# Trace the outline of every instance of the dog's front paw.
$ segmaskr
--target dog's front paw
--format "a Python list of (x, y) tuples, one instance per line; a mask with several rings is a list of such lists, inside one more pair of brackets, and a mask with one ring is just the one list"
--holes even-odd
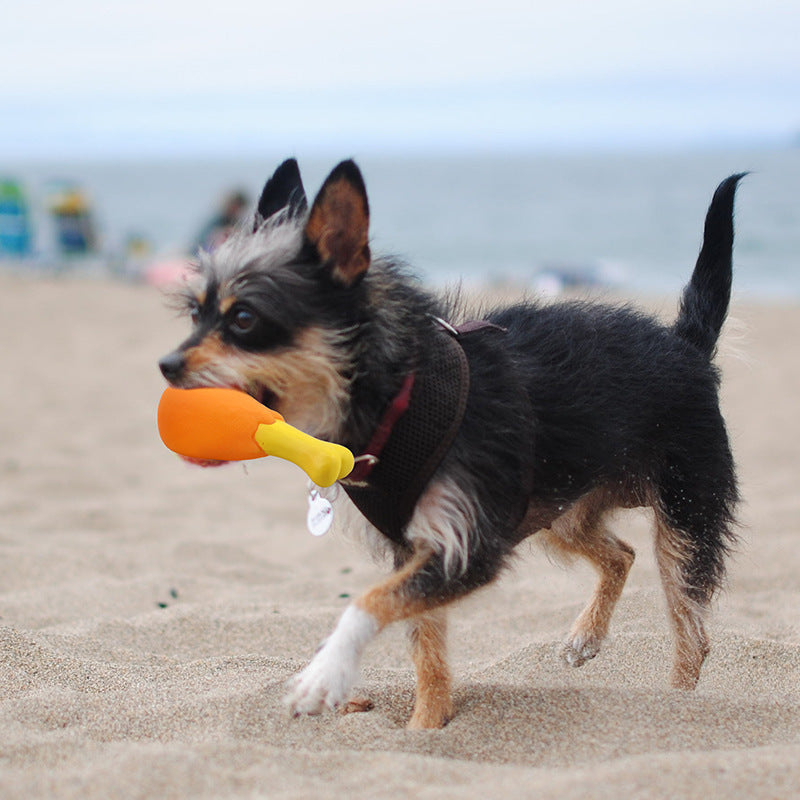
[(342, 653), (332, 653), (330, 648), (324, 646), (309, 664), (288, 683), (289, 692), (286, 699), (291, 712), (296, 716), (303, 714), (319, 715), (326, 709), (335, 710), (345, 703), (354, 684), (357, 679), (358, 671), (357, 665), (352, 659), (342, 658)]
[(293, 714), (319, 714), (326, 708), (337, 709), (348, 699), (350, 691), (358, 678), (360, 659), (366, 644), (377, 634), (378, 626), (374, 617), (352, 604), (343, 614), (334, 631), (305, 669), (290, 681), (287, 702)]
[(589, 634), (578, 634), (567, 639), (564, 643), (562, 651), (562, 656), (568, 665), (574, 667), (579, 667), (596, 656), (600, 650), (600, 639), (593, 635)]

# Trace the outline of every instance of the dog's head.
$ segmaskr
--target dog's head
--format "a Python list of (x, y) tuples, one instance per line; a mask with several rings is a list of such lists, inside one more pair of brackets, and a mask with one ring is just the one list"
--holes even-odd
[(169, 384), (182, 388), (217, 386), (241, 389), (280, 413), (292, 424), (316, 436), (335, 439), (349, 410), (349, 385), (353, 368), (350, 338), (361, 323), (359, 295), (363, 278), (370, 266), (368, 201), (361, 173), (352, 161), (341, 162), (328, 176), (309, 210), (297, 163), (289, 159), (276, 170), (263, 189), (252, 226), (235, 233), (211, 253), (201, 252), (195, 274), (180, 297), (180, 307), (192, 320), (191, 336), (158, 363)]

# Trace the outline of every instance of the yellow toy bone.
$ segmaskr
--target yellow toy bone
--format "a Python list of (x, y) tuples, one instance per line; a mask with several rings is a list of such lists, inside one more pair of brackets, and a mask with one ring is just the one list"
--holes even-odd
[(286, 423), (280, 414), (264, 406), (250, 396), (237, 390), (220, 388), (177, 389), (168, 387), (163, 393), (158, 410), (158, 428), (163, 442), (171, 450), (186, 458), (207, 462), (219, 462), (250, 459), (272, 455), (291, 461), (301, 468), (316, 485), (327, 486), (351, 473), (355, 458), (346, 447), (315, 438)]
[(347, 476), (354, 467), (354, 457), (348, 449), (340, 445), (323, 441), (308, 435), (282, 420), (277, 420), (270, 424), (260, 424), (256, 430), (254, 439), (265, 454), (276, 456), (290, 461), (298, 465), (317, 486), (326, 487)]

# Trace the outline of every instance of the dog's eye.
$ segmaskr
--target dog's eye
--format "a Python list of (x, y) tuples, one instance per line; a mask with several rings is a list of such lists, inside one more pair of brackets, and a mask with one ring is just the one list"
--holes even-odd
[(247, 308), (241, 307), (234, 310), (229, 323), (229, 327), (232, 333), (239, 335), (245, 335), (252, 332), (256, 326), (257, 322), (257, 316)]
[(195, 302), (191, 304), (188, 311), (192, 324), (196, 326), (199, 322), (201, 310), (199, 304)]
[(272, 319), (256, 312), (253, 307), (245, 303), (237, 303), (228, 312), (225, 317), (223, 327), (223, 335), (235, 346), (250, 350), (262, 351), (287, 343), (290, 337), (289, 331)]

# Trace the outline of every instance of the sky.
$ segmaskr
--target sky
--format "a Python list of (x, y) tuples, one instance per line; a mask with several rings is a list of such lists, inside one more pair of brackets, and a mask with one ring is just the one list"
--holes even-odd
[(22, 2), (4, 3), (3, 20), (5, 77), (0, 83), (0, 162), (48, 158), (257, 154), (264, 151), (329, 153), (537, 149), (613, 148), (797, 142), (800, 129), (800, 5), (794, 0), (677, 0), (531, 1), (375, 0), (304, 1), (230, 0), (214, 3), (180, 0), (90, 0)]

